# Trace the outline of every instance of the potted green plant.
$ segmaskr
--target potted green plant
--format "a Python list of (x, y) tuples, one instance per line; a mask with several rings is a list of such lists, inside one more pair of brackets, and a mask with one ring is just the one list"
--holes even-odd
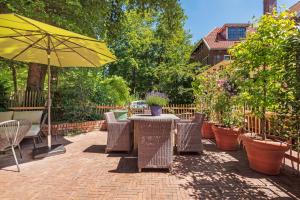
[(150, 105), (151, 114), (154, 116), (160, 116), (162, 113), (162, 107), (167, 105), (169, 103), (169, 99), (167, 97), (164, 93), (156, 92), (155, 93), (154, 91), (147, 94), (145, 100), (148, 105), (149, 107)]
[(198, 111), (199, 111), (205, 114), (205, 121), (204, 121), (200, 132), (202, 136), (202, 138), (207, 139), (214, 139), (214, 134), (212, 130), (212, 127), (215, 123), (213, 110), (212, 105), (212, 99), (213, 99), (216, 86), (215, 76), (212, 74), (207, 74), (204, 72), (202, 73), (196, 77), (192, 84), (193, 88), (193, 92), (195, 97), (195, 104), (198, 105)]
[(241, 126), (243, 122), (243, 117), (238, 110), (235, 109), (236, 101), (237, 89), (235, 85), (232, 81), (224, 79), (217, 80), (219, 89), (215, 93), (215, 97), (213, 105), (215, 113), (217, 114), (217, 118), (219, 123), (212, 126), (213, 131), (215, 136), (217, 147), (222, 150), (229, 151), (233, 151), (238, 149), (238, 138), (242, 131)]
[[(254, 170), (269, 175), (276, 175), (280, 173), (280, 169), (285, 152), (289, 149), (289, 144), (283, 140), (275, 140), (267, 135), (266, 122), (266, 112), (272, 112), (277, 113), (282, 105), (287, 103), (286, 99), (281, 98), (293, 96), (293, 92), (282, 92), (286, 89), (282, 86), (286, 85), (286, 78), (290, 77), (292, 72), (286, 68), (287, 63), (293, 63), (294, 58), (291, 52), (287, 51), (286, 46), (289, 46), (289, 38), (297, 32), (294, 20), (292, 19), (293, 15), (287, 12), (275, 13), (262, 16), (258, 22), (255, 33), (248, 35), (245, 41), (235, 46), (231, 51), (232, 55), (235, 59), (233, 65), (235, 66), (241, 92), (239, 96), (246, 104), (252, 108), (252, 112), (260, 121), (261, 134), (248, 133), (241, 135), (242, 142), (246, 149), (250, 167)], [(285, 107), (287, 112), (291, 108)], [(283, 135), (284, 131), (278, 134)], [(291, 84), (287, 87), (293, 87)], [(279, 99), (282, 99), (281, 104)]]

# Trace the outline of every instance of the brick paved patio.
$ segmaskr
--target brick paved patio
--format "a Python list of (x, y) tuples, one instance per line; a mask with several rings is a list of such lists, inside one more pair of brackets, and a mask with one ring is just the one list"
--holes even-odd
[(295, 199), (300, 198), (300, 178), (284, 173), (278, 177), (265, 176), (251, 171), (248, 167), (245, 155), (242, 151), (229, 153), (217, 151), (215, 145), (209, 141), (205, 141), (205, 150), (203, 155), (186, 155), (176, 156), (173, 169), (171, 173), (164, 171), (146, 171), (142, 173), (137, 173), (136, 158), (122, 154), (105, 154), (106, 132), (92, 132), (87, 134), (73, 137), (66, 137), (60, 141), (66, 144), (67, 153), (39, 160), (32, 160), (29, 154), (31, 146), (29, 141), (23, 144), (25, 157), (21, 165), (21, 172), (17, 173), (11, 154), (0, 155), (0, 199), (68, 199), (123, 199), (164, 199), (168, 200), (191, 199)]

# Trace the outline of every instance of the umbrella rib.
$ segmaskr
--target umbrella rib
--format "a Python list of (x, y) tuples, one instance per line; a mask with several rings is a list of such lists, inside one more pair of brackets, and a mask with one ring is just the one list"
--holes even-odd
[(57, 53), (55, 47), (54, 49), (54, 44), (51, 38), (52, 37), (49, 37), (50, 41), (53, 46), (53, 49), (55, 53), (57, 58), (60, 65), (61, 68), (62, 66), (62, 65), (59, 57)]
[[(23, 36), (27, 38), (26, 36), (32, 36), (43, 35), (41, 34), (28, 34), (26, 35), (21, 35), (7, 36), (0, 36), (0, 38), (11, 38), (14, 39), (12, 38), (22, 37)], [(16, 32), (19, 34), (21, 33)], [(14, 30), (13, 30), (13, 31), (17, 32)]]
[(11, 59), (13, 60), (19, 56), (27, 50), (33, 46), (41, 40), (45, 38), (47, 36), (45, 36), (41, 38), (36, 41), (28, 46), (16, 55), (12, 58)]
[[(24, 36), (24, 37), (32, 42), (36, 42), (30, 38), (26, 36)], [(12, 29), (14, 31), (21, 36), (23, 36), (20, 32)], [(36, 46), (40, 46), (39, 47), (44, 49), (46, 48), (41, 45), (36, 44), (38, 45)], [(39, 35), (44, 35), (42, 33)]]
[[(110, 56), (104, 54), (96, 51), (96, 50), (91, 49), (87, 47), (85, 47), (79, 44), (75, 43), (71, 41), (67, 41), (69, 42), (76, 45), (86, 49), (94, 52), (98, 54), (102, 55), (111, 59), (116, 60), (116, 59)], [(55, 37), (57, 39), (54, 35), (52, 36)], [(93, 41), (96, 42), (98, 41)]]
[[(32, 44), (25, 41), (15, 38), (12, 38), (12, 39), (22, 42), (26, 44), (30, 45)], [(46, 49), (39, 46), (32, 46), (32, 48), (41, 49), (42, 50), (46, 50)]]
[(11, 27), (5, 26), (0, 25), (0, 28), (5, 28), (15, 30), (23, 31), (27, 31), (41, 33), (41, 31), (33, 30), (23, 29)]
[(16, 14), (14, 14), (15, 16), (24, 21), (32, 25), (41, 31), (45, 33), (48, 33), (46, 31), (42, 29), (38, 26), (34, 24), (23, 18), (23, 17)]
[[(60, 36), (64, 37), (67, 36), (71, 38), (78, 39), (86, 40), (89, 41), (105, 43), (102, 41), (101, 41), (91, 38), (87, 36), (81, 35), (85, 37), (79, 37), (67, 35), (55, 34), (51, 34), (54, 36)], [(74, 33), (73, 31), (72, 33)], [(75, 34), (77, 34), (76, 32)]]
[[(72, 50), (74, 50), (72, 51), (76, 53), (85, 60), (87, 61), (94, 66), (97, 67), (96, 65), (82, 55), (73, 49), (62, 41), (62, 45), (63, 44)], [(62, 40), (55, 38), (59, 41), (60, 41)]]
[[(50, 50), (53, 50), (54, 49), (60, 45), (64, 42), (68, 41), (70, 38), (65, 38), (67, 39), (59, 40), (61, 42), (55, 46), (52, 46), (54, 47)], [(56, 40), (57, 38), (53, 36)]]

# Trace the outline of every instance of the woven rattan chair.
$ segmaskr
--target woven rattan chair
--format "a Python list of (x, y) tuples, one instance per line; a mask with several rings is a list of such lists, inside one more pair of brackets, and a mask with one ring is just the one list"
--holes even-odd
[(165, 119), (147, 119), (143, 120), (134, 120), (135, 125), (135, 129), (138, 133), (138, 167), (140, 173), (143, 168), (166, 168), (170, 169), (173, 158), (172, 137), (172, 131), (173, 121)]
[(197, 152), (201, 153), (203, 150), (203, 146), (201, 138), (201, 129), (204, 119), (205, 115), (200, 113), (195, 113), (195, 118), (191, 121), (183, 120), (178, 123), (177, 122), (177, 127), (176, 142), (177, 152)]
[(105, 115), (107, 126), (108, 131), (107, 142), (106, 152), (117, 151), (125, 151), (129, 152), (131, 151), (132, 143), (132, 133), (131, 135), (132, 130), (132, 126), (130, 121), (128, 120), (117, 121), (115, 117), (113, 112), (106, 112)]
[(20, 145), (20, 143), (25, 136), (26, 134), (29, 130), (31, 126), (30, 122), (26, 120), (19, 120), (21, 121), (13, 120), (9, 120), (11, 121), (7, 121), (0, 123), (0, 151), (5, 151), (9, 149), (11, 149), (17, 166), (18, 171), (20, 171), (19, 165), (15, 151), (15, 147), (18, 147), (20, 154), (21, 159), (22, 157), (22, 153)]

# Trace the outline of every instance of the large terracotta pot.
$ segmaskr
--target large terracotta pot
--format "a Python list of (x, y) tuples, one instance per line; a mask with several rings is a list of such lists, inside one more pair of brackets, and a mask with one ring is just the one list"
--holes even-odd
[(217, 146), (220, 150), (231, 151), (237, 150), (239, 145), (238, 144), (238, 136), (240, 135), (241, 131), (237, 129), (223, 127), (215, 125), (213, 125), (212, 128), (216, 141)]
[(214, 139), (214, 134), (212, 128), (212, 127), (214, 124), (213, 122), (205, 121), (204, 122), (201, 129), (202, 138), (207, 139)]
[(285, 152), (289, 150), (289, 145), (286, 143), (267, 140), (267, 141), (255, 139), (250, 137), (250, 134), (244, 134), (240, 136), (242, 142), (246, 149), (247, 155), (249, 162), (250, 168), (256, 171), (269, 175), (278, 175), (280, 172), (280, 170), (282, 162)]

